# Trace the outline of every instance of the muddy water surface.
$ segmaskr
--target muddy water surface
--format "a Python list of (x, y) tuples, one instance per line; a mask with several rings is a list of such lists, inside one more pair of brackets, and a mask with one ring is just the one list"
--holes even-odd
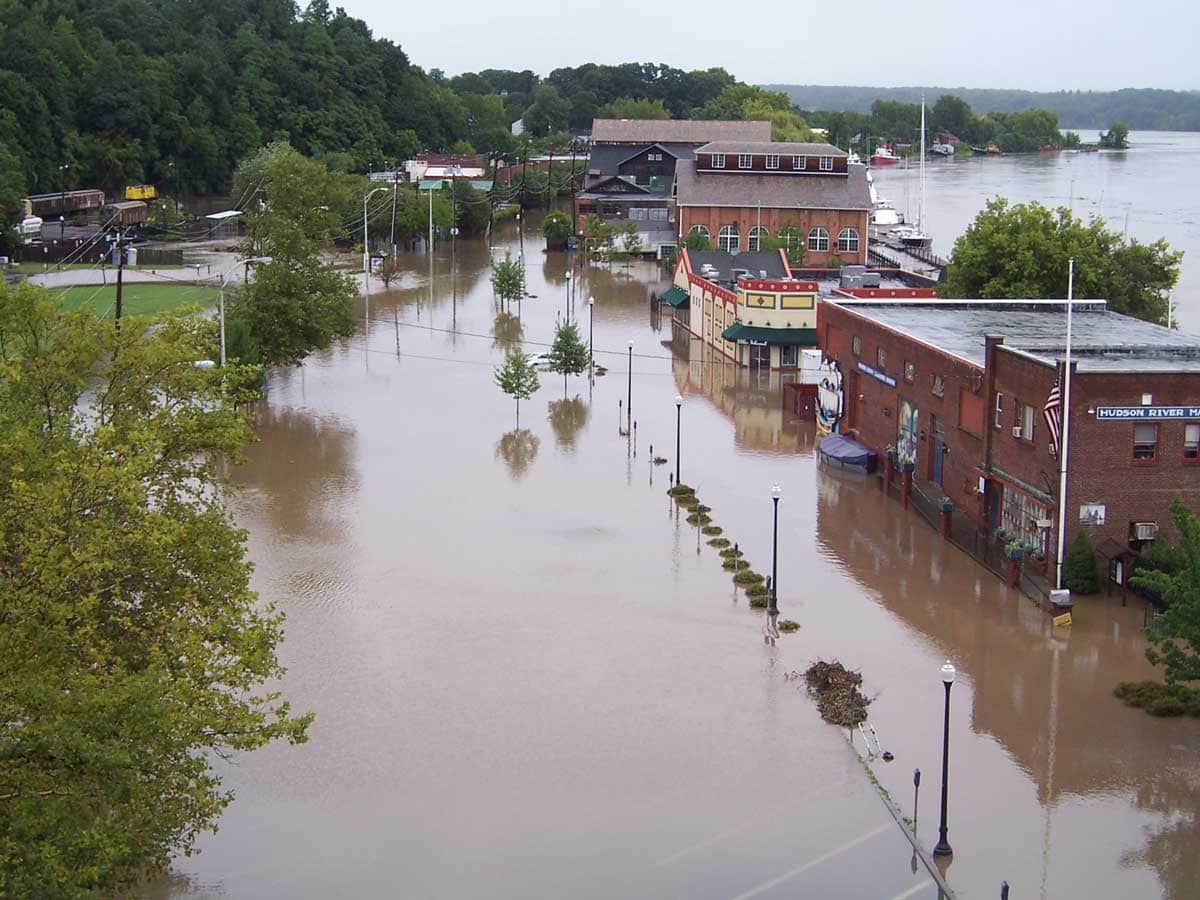
[[(659, 277), (651, 265), (584, 270), (576, 280), (576, 314), (588, 336), (587, 296), (594, 296), (595, 348), (609, 374), (589, 382), (544, 373), (539, 393), (519, 409), (492, 382), (505, 341), (548, 342), (567, 302), (566, 259), (524, 241), (531, 296), (499, 324), (488, 280), (489, 249), (466, 241), (432, 261), (415, 254), (401, 287), (371, 293), (368, 331), (270, 381), (249, 463), (237, 470), (236, 517), (249, 530), (256, 589), (287, 612), (285, 691), (296, 706), (318, 713), (308, 745), (270, 748), (221, 768), (237, 797), (214, 836), (147, 895), (181, 897), (937, 897), (840, 731), (822, 723), (805, 695), (783, 676), (824, 655), (864, 670), (876, 733), (897, 761), (873, 763), (882, 784), (911, 816), (912, 768), (924, 771), (917, 830), (928, 847), (935, 841), (943, 700), (938, 668), (948, 656), (962, 674), (952, 693), (950, 838), (956, 852), (947, 877), (962, 897), (995, 897), (1004, 878), (1019, 897), (1194, 897), (1200, 841), (1195, 817), (1200, 730), (1194, 722), (1152, 720), (1110, 698), (1117, 680), (1151, 675), (1142, 655), (1140, 606), (1089, 600), (1070, 634), (1053, 634), (1046, 618), (865, 483), (817, 470), (812, 428), (782, 415), (777, 385), (757, 383), (702, 355), (647, 303)], [(664, 492), (675, 465), (675, 393), (684, 394), (682, 473), (759, 571), (770, 572), (771, 484), (780, 485), (780, 607), (803, 628), (773, 645), (695, 529), (683, 522)], [(627, 341), (634, 340), (632, 391), (636, 441), (620, 435), (618, 402), (627, 398)], [(513, 233), (497, 244), (521, 252)], [(652, 466), (649, 445), (670, 464)]]

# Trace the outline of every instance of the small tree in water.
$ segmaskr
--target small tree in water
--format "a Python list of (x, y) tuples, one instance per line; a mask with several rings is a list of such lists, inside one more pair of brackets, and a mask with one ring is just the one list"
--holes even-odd
[(1099, 585), (1095, 555), (1092, 544), (1086, 532), (1080, 532), (1072, 542), (1064, 555), (1063, 564), (1063, 583), (1073, 594), (1093, 594), (1099, 592)]
[(1160, 595), (1167, 604), (1166, 611), (1155, 620), (1153, 627), (1146, 630), (1147, 639), (1152, 646), (1145, 651), (1152, 664), (1163, 665), (1166, 683), (1200, 680), (1200, 524), (1192, 510), (1177, 499), (1172, 502), (1171, 513), (1175, 527), (1180, 536), (1178, 569), (1173, 572), (1142, 569), (1130, 580), (1135, 588), (1152, 590)]
[(566, 395), (567, 375), (580, 375), (587, 369), (589, 361), (588, 347), (582, 343), (576, 324), (562, 324), (557, 329), (554, 341), (549, 352), (550, 368), (564, 377), (564, 398)]
[(514, 260), (510, 253), (506, 253), (504, 260), (493, 263), (491, 281), (496, 295), (503, 303), (521, 299), (525, 293), (524, 273), (520, 260)]
[(522, 399), (528, 400), (540, 387), (538, 376), (528, 357), (520, 348), (515, 347), (508, 350), (503, 366), (495, 370), (495, 381), (506, 394), (514, 397), (516, 401), (517, 426), (519, 429), (519, 404)]

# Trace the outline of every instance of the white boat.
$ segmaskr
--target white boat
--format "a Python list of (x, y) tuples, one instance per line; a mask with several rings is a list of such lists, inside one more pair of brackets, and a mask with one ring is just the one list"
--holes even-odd
[(936, 140), (935, 141), (931, 148), (932, 153), (943, 156), (951, 156), (955, 155), (955, 149), (953, 145), (949, 144), (944, 144)]
[(885, 200), (880, 200), (875, 205), (871, 215), (871, 225), (878, 229), (893, 228), (903, 224), (904, 220), (891, 203)]
[(871, 165), (893, 165), (899, 162), (901, 157), (897, 155), (889, 144), (882, 144), (876, 148), (870, 159)]

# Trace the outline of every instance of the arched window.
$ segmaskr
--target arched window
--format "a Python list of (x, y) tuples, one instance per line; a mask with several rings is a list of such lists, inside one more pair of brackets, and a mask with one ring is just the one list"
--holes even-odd
[(761, 238), (769, 234), (768, 230), (764, 227), (760, 226), (756, 226), (750, 230), (748, 237), (748, 250), (753, 252), (761, 249)]
[(691, 234), (698, 234), (702, 236), (706, 239), (710, 239), (710, 231), (703, 225), (694, 225), (689, 232)]
[(857, 231), (852, 228), (843, 228), (840, 232), (838, 238), (838, 252), (857, 253), (859, 248), (859, 236)]
[(829, 247), (829, 235), (827, 230), (822, 227), (816, 227), (810, 230), (808, 237), (808, 249), (811, 251), (828, 251)]
[(739, 242), (740, 236), (737, 227), (732, 225), (727, 225), (720, 228), (718, 243), (719, 249), (733, 254), (739, 250)]

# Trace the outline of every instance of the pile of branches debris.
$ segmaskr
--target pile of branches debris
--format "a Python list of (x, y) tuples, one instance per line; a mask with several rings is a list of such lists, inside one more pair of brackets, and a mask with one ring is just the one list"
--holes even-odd
[(838, 661), (828, 662), (819, 659), (805, 671), (805, 679), (809, 693), (817, 699), (819, 713), (826, 722), (848, 728), (852, 728), (867, 720), (867, 706), (871, 701), (861, 693), (862, 673), (848, 670)]

